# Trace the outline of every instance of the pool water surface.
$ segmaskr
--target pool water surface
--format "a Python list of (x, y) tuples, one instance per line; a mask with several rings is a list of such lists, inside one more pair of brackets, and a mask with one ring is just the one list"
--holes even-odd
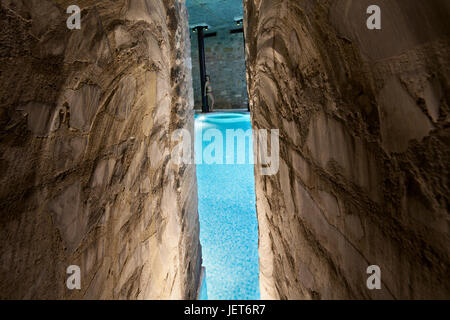
[[(197, 167), (200, 227), (200, 239), (202, 247), (203, 265), (206, 269), (206, 279), (207, 295), (203, 293), (203, 299), (207, 298), (213, 300), (260, 300), (259, 284), (258, 233), (255, 200), (254, 170), (253, 159), (253, 143), (251, 135), (246, 139), (245, 149), (238, 152), (245, 152), (245, 164), (208, 164), (199, 162), (208, 146), (218, 137), (209, 140), (204, 138), (209, 129), (223, 134), (223, 154), (224, 160), (228, 152), (226, 140), (226, 130), (240, 130), (246, 131), (251, 129), (250, 115), (237, 113), (216, 113), (214, 114), (202, 114), (196, 115), (195, 128), (195, 151)], [(234, 156), (237, 161), (238, 142), (236, 138), (234, 142)]]

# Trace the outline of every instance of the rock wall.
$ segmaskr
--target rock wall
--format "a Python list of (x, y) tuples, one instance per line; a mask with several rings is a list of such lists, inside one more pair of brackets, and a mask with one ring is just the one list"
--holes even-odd
[[(56, 0), (1, 0), (0, 15), (0, 246), (0, 298), (63, 299), (174, 299), (195, 298), (201, 263), (195, 170), (194, 166), (177, 166), (170, 162), (170, 154), (173, 147), (169, 137), (175, 129), (187, 128), (193, 132), (193, 100), (188, 22), (184, 0), (130, 0), (78, 1), (81, 11), (81, 30), (69, 30), (65, 23), (69, 15), (65, 12), (74, 1)], [(81, 269), (81, 290), (68, 291), (66, 268), (77, 264)]]
[[(211, 76), (214, 97), (215, 99), (215, 109), (246, 109), (248, 105), (244, 44), (244, 38), (242, 33), (237, 33), (231, 34), (229, 29), (214, 30), (206, 32), (209, 33), (216, 32), (218, 36), (212, 37), (208, 37), (204, 39), (205, 45), (206, 66), (207, 74)], [(200, 76), (198, 54), (198, 43), (197, 34), (191, 32), (193, 72), (193, 81), (195, 104), (195, 108), (201, 110), (202, 108), (201, 91)]]
[[(280, 172), (274, 176), (261, 176), (256, 172), (257, 205), (260, 236), (260, 275), (262, 297), (278, 299), (391, 299), (450, 298), (450, 280), (448, 276), (450, 261), (448, 164), (449, 158), (449, 21), (450, 3), (445, 0), (376, 0), (245, 0), (248, 77), (253, 128), (280, 129)], [(382, 30), (368, 30), (366, 9), (373, 3), (381, 7)], [(365, 271), (370, 264), (381, 267), (381, 290), (369, 290), (366, 284), (369, 275)]]

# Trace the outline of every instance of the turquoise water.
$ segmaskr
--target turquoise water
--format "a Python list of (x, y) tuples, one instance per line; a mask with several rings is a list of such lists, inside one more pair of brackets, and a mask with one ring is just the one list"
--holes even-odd
[[(200, 240), (202, 245), (203, 263), (206, 269), (207, 297), (212, 300), (260, 300), (259, 284), (258, 239), (257, 219), (256, 214), (253, 157), (253, 142), (251, 136), (245, 139), (245, 150), (240, 149), (240, 155), (237, 154), (238, 143), (236, 139), (227, 149), (226, 136), (226, 130), (242, 129), (244, 131), (251, 129), (250, 114), (222, 113), (218, 114), (196, 115), (195, 130), (196, 136), (195, 147), (199, 196)], [(208, 136), (207, 132), (216, 134), (220, 132), (223, 136), (223, 163), (231, 163), (226, 158), (231, 159), (232, 152), (231, 145), (234, 147), (234, 163), (238, 163), (239, 156), (245, 155), (245, 164), (207, 164), (203, 156), (205, 152), (220, 157), (219, 147), (211, 153), (211, 145), (222, 138), (216, 136), (208, 141), (204, 141)], [(207, 131), (214, 128), (216, 131)]]

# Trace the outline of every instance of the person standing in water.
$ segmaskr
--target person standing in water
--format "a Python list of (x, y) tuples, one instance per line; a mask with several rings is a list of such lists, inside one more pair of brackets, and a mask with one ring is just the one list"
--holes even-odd
[(210, 110), (211, 112), (214, 111), (215, 100), (214, 99), (213, 92), (211, 84), (210, 77), (209, 75), (206, 76), (205, 91), (205, 95), (210, 99), (211, 103)]

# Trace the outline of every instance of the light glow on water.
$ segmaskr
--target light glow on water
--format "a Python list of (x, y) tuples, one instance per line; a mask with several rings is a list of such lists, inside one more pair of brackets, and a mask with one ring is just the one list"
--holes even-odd
[[(255, 196), (253, 153), (253, 142), (251, 136), (246, 139), (245, 158), (246, 164), (197, 164), (200, 226), (200, 240), (202, 245), (203, 263), (206, 269), (207, 297), (212, 300), (260, 300), (259, 281), (258, 235)], [(226, 130), (234, 130), (241, 129), (245, 131), (251, 129), (250, 114), (220, 113), (205, 115), (196, 115), (195, 128), (195, 134), (196, 158), (202, 157), (201, 152), (213, 141), (204, 141), (202, 134), (208, 129), (217, 129), (226, 137)], [(224, 142), (224, 157), (229, 153)], [(234, 143), (235, 151), (239, 150), (236, 139)]]

